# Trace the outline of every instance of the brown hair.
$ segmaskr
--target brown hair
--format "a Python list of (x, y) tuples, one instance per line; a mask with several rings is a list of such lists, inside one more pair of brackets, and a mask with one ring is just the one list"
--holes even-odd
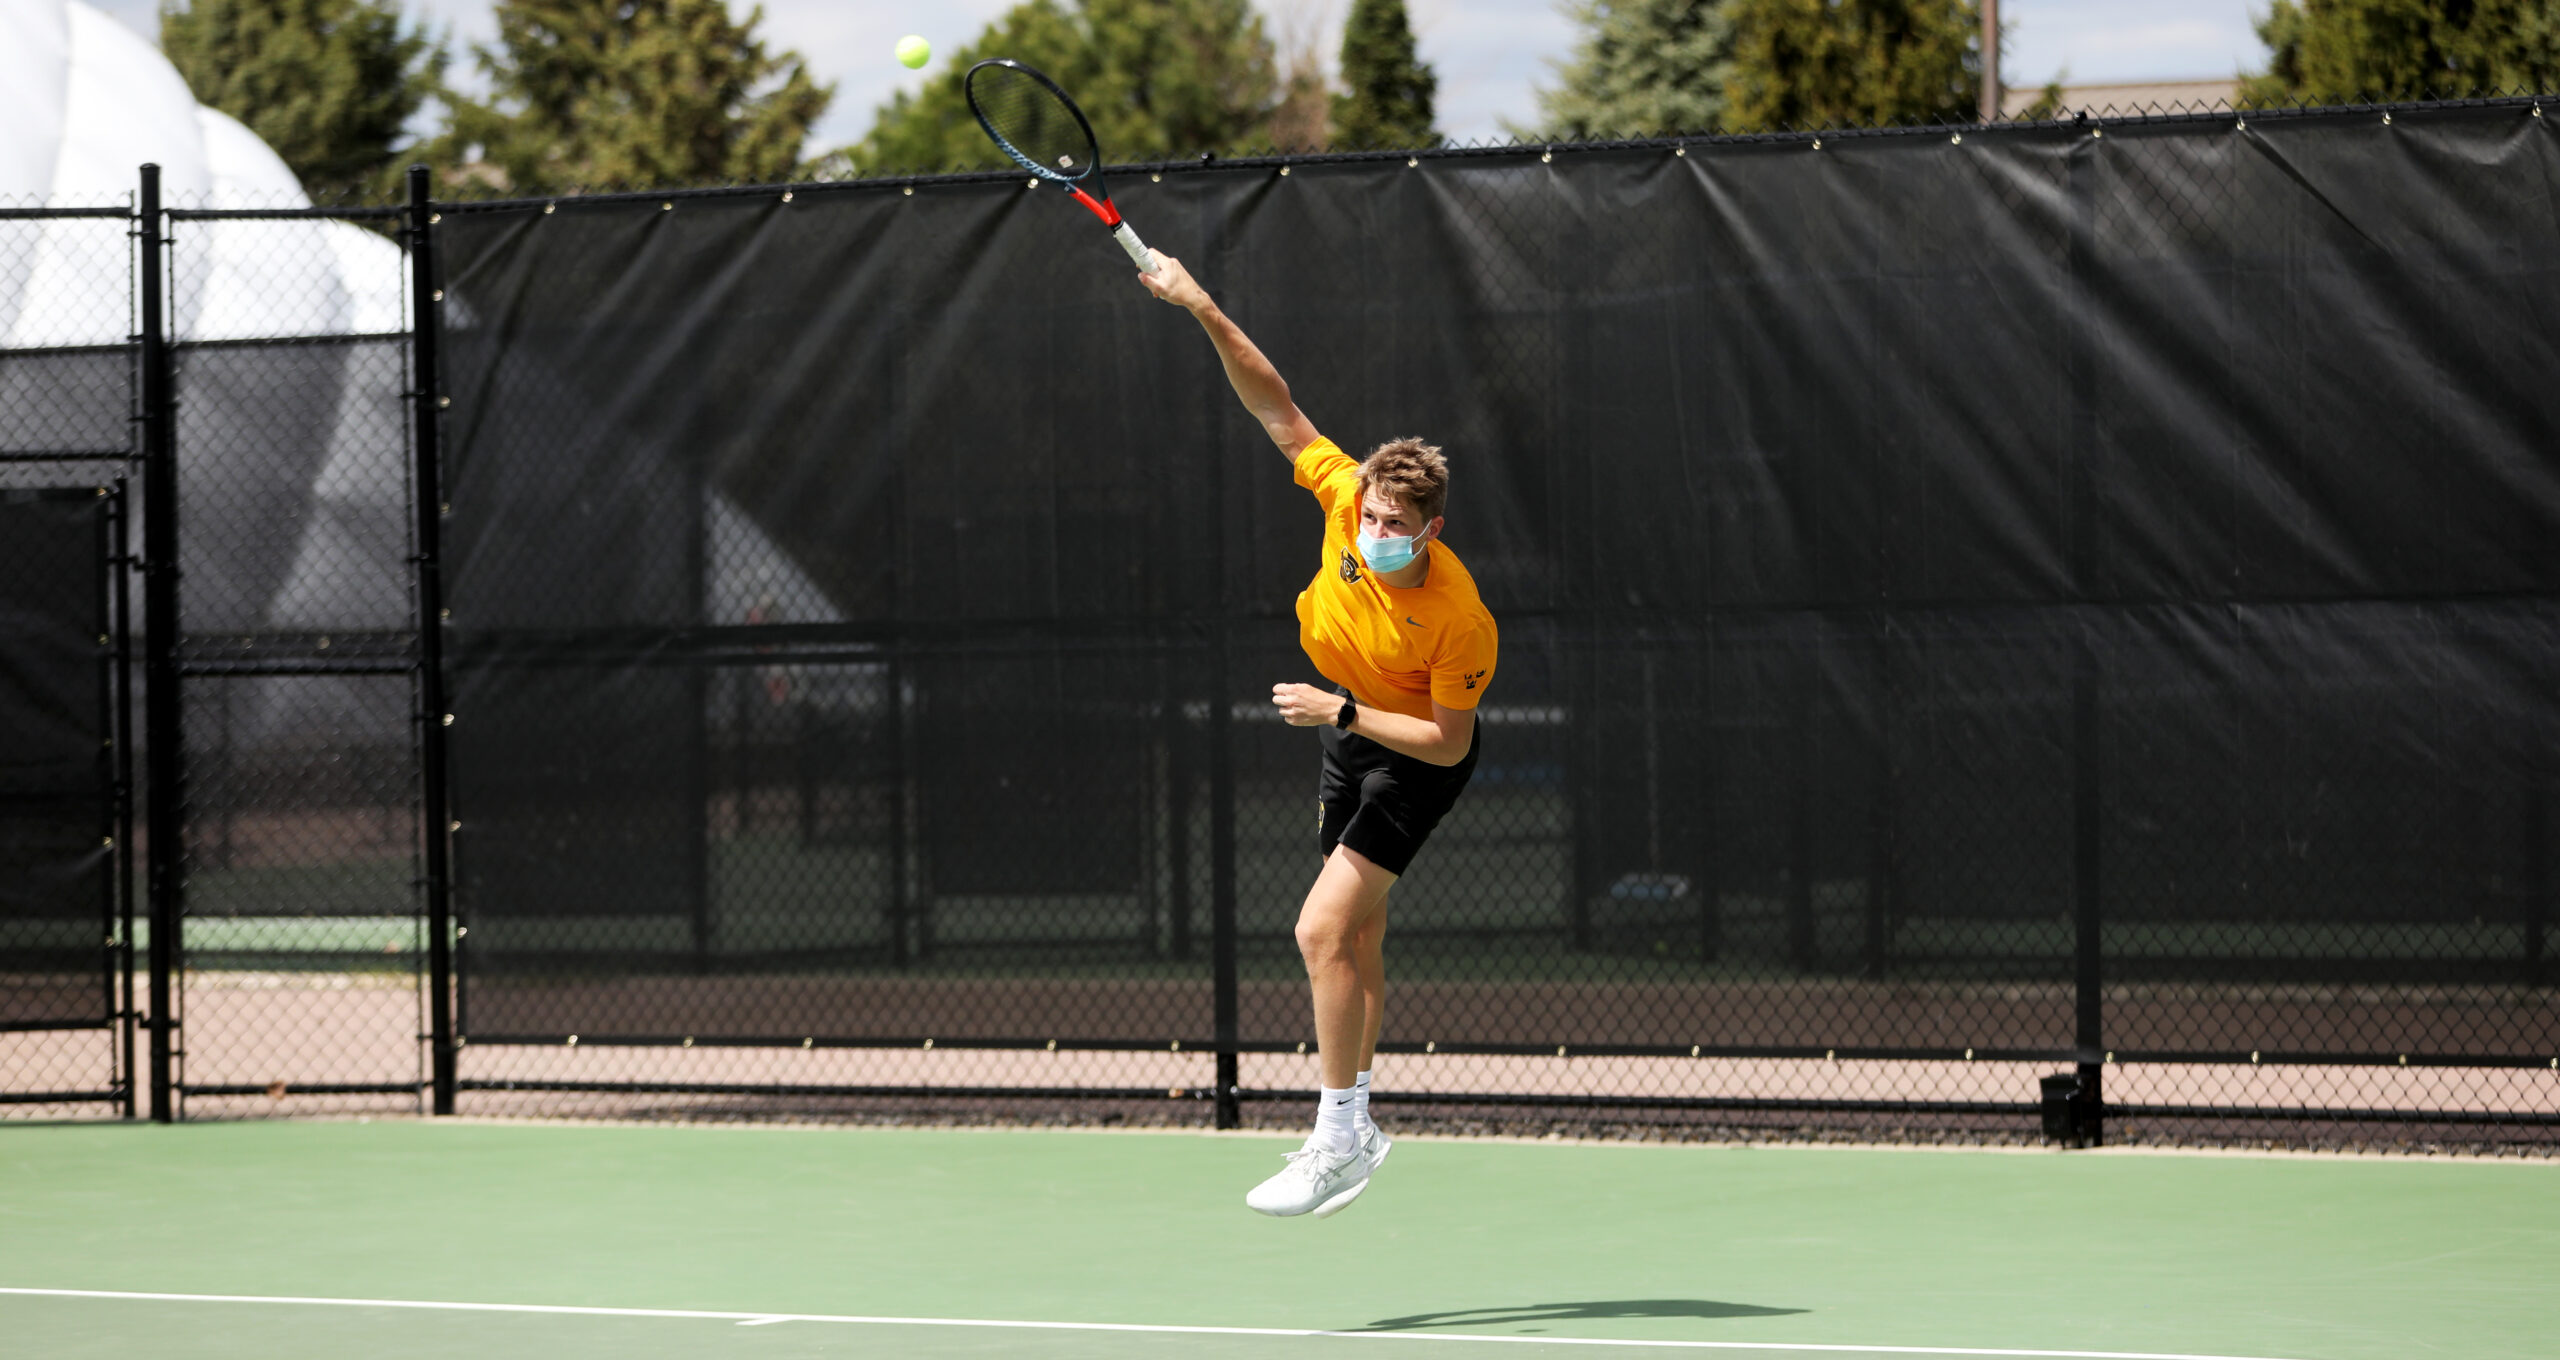
[(1448, 484), (1448, 467), (1440, 449), (1412, 436), (1382, 444), (1371, 452), (1360, 464), (1359, 485), (1363, 496), (1374, 489), (1412, 508), (1424, 523), (1415, 527), (1417, 532), (1444, 513)]

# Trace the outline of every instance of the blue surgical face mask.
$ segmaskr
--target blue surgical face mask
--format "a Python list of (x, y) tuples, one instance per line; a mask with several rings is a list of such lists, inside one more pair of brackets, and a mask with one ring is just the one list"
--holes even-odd
[(1394, 573), (1410, 565), (1416, 556), (1421, 539), (1420, 535), (1400, 537), (1373, 536), (1364, 531), (1357, 536), (1357, 543), (1363, 558), (1372, 570), (1381, 573)]

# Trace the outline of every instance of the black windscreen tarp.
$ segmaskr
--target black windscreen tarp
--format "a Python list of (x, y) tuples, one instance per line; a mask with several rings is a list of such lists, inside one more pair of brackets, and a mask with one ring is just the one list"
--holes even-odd
[(105, 1024), (114, 1006), (108, 978), (111, 895), (109, 838), (114, 824), (108, 742), (107, 637), (108, 505), (96, 488), (63, 490), (0, 489), (0, 1024)]
[[(2434, 111), (1840, 137), (1121, 173), (1112, 191), (1156, 248), (1183, 258), (1284, 373), (1309, 417), (1351, 451), (1421, 433), (1452, 458), (1448, 532), (1504, 629), (1477, 782), (1392, 899), (1393, 1037), (1447, 1042), (2066, 1050), (2544, 1053), (2560, 1041), (2546, 955), (2560, 639), (2560, 135), (2520, 105)], [(1232, 797), (1245, 1042), (1310, 1038), (1288, 927), (1315, 867), (1315, 741), (1266, 717), (1271, 683), (1316, 678), (1295, 647), (1291, 600), (1317, 565), (1313, 506), (1234, 399), (1198, 326), (1143, 294), (1108, 241), (1058, 195), (981, 179), (447, 209), (443, 230), (454, 790), (468, 1026), (474, 1035), (1207, 1037), (1212, 807)], [(2097, 929), (2111, 992), (2100, 1036), (2075, 1030), (2073, 952)]]

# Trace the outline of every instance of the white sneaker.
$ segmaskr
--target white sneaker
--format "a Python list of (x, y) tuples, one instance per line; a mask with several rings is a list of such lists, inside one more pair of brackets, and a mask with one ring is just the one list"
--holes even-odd
[(1376, 1123), (1371, 1123), (1363, 1135), (1359, 1147), (1360, 1154), (1372, 1173), (1382, 1166), (1392, 1149), (1393, 1142)]
[(1270, 1216), (1293, 1216), (1312, 1213), (1317, 1218), (1328, 1217), (1349, 1204), (1366, 1188), (1371, 1165), (1359, 1150), (1339, 1153), (1322, 1151), (1309, 1147), (1284, 1155), (1288, 1166), (1247, 1193), (1247, 1207)]

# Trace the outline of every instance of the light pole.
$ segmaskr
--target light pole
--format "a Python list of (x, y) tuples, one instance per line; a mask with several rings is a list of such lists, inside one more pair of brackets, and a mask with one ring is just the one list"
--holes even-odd
[(1999, 0), (1981, 0), (1982, 29), (1981, 44), (1982, 57), (1981, 64), (1980, 121), (1987, 124), (1997, 121), (2001, 112), (2002, 92), (2000, 75)]

